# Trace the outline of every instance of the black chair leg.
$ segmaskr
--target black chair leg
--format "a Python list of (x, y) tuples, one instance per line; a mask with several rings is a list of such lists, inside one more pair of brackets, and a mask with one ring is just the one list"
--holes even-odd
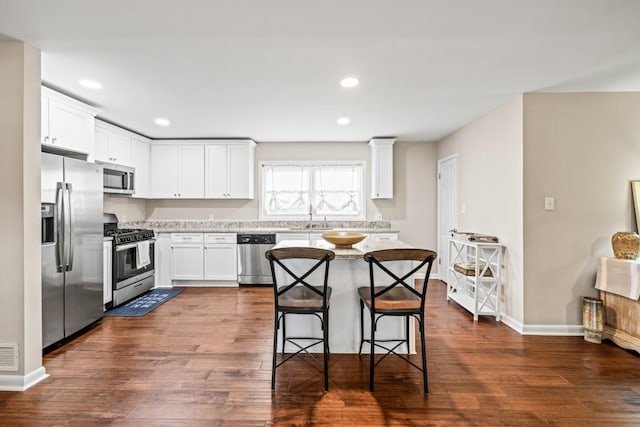
[(375, 350), (375, 313), (371, 310), (371, 325), (370, 358), (370, 392), (374, 392), (374, 370), (375, 362), (374, 358)]
[(410, 355), (410, 337), (409, 328), (410, 316), (405, 316), (405, 335), (407, 351), (407, 357), (411, 356)]
[(364, 324), (363, 326), (364, 320), (364, 304), (361, 298), (360, 301), (360, 336), (361, 340), (359, 350), (359, 355), (361, 355), (364, 342)]
[(323, 338), (324, 360), (324, 389), (326, 393), (329, 389), (328, 378), (328, 368), (329, 346), (329, 336), (328, 332), (329, 328), (329, 321), (328, 310), (323, 313)]
[(421, 314), (419, 319), (420, 325), (421, 350), (422, 354), (422, 361), (424, 389), (424, 394), (428, 394), (428, 383), (427, 362), (427, 358), (426, 354), (427, 352), (425, 344), (425, 323), (424, 314)]
[(278, 314), (277, 310), (275, 314), (274, 327), (273, 343), (272, 362), (272, 371), (271, 390), (275, 390), (276, 365), (277, 346), (278, 328)]
[(286, 338), (286, 315), (284, 312), (282, 315), (282, 328), (283, 332), (282, 349), (282, 354), (284, 357), (285, 352)]

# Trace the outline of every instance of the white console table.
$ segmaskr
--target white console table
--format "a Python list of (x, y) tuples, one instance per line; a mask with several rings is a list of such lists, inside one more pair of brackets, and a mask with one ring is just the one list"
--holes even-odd
[(479, 315), (488, 315), (495, 316), (496, 320), (500, 320), (500, 303), (502, 284), (502, 258), (503, 246), (497, 243), (483, 243), (454, 239), (449, 240), (449, 271), (447, 289), (447, 299), (456, 302), (473, 314), (473, 320), (477, 321)]

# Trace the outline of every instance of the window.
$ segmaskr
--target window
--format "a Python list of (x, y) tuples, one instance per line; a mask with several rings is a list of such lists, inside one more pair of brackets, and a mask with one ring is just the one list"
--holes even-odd
[(315, 218), (319, 219), (325, 217), (329, 220), (361, 220), (365, 219), (364, 204), (364, 162), (324, 162), (320, 163), (304, 162), (263, 162), (261, 166), (261, 179), (260, 218), (267, 220), (308, 220), (310, 208)]

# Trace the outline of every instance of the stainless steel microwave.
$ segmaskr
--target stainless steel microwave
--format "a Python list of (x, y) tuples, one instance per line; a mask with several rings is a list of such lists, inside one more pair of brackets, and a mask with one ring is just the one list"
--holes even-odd
[(135, 170), (134, 168), (121, 165), (99, 162), (103, 167), (103, 192), (105, 193), (130, 195), (134, 194), (135, 176)]

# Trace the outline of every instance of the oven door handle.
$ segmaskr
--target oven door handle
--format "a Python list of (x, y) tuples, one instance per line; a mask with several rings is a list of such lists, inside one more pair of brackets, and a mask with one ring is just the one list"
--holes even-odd
[[(134, 242), (136, 243), (132, 243), (123, 245), (117, 245), (116, 248), (116, 252), (117, 252), (129, 249), (136, 247), (138, 242)], [(149, 241), (152, 243), (154, 243), (156, 239), (154, 239), (156, 238), (152, 239), (142, 240), (144, 241)]]

